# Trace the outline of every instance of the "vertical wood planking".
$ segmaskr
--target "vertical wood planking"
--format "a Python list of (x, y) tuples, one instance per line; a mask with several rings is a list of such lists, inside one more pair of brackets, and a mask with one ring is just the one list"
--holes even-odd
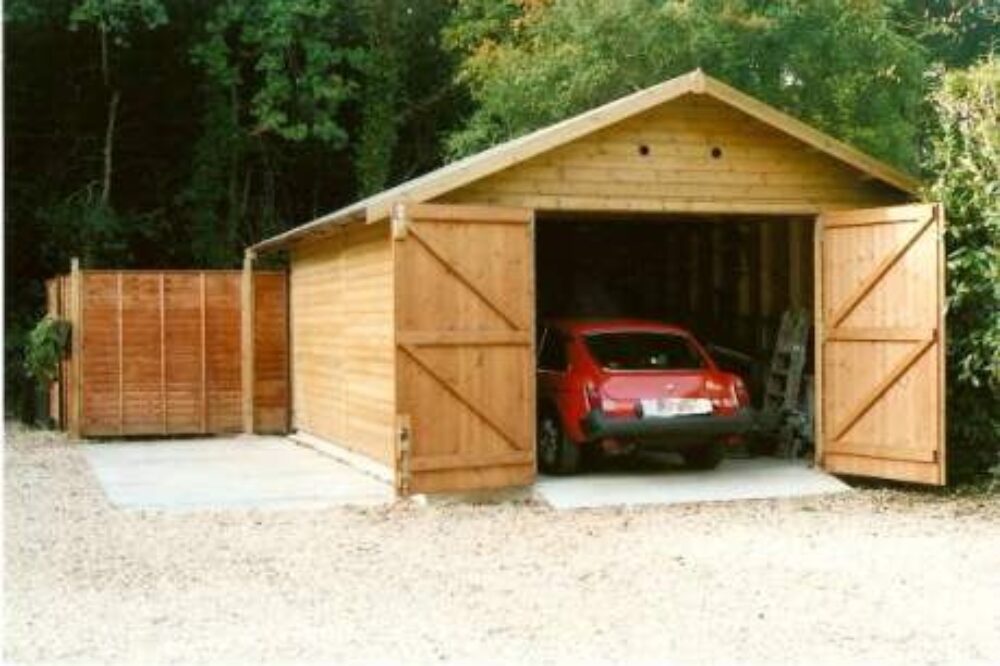
[(287, 292), (287, 279), (284, 273), (257, 273), (254, 277), (253, 311), (254, 319), (254, 339), (253, 396), (254, 426), (256, 432), (286, 432), (288, 425), (289, 383), (288, 378)]
[(84, 325), (82, 299), (82, 280), (79, 259), (75, 257), (71, 259), (70, 286), (70, 309), (72, 348), (72, 400), (70, 424), (70, 435), (75, 438), (82, 436), (83, 408), (82, 396), (83, 380), (82, 374), (83, 342), (83, 329)]
[(483, 489), (528, 484), (534, 479), (534, 302), (533, 213), (528, 209), (427, 205), (409, 205), (394, 210), (395, 318), (397, 414), (409, 420), (411, 431), (407, 441), (409, 477), (399, 483), (412, 492), (436, 492)]
[[(823, 221), (818, 216), (813, 223), (814, 229), (813, 236), (814, 250), (813, 254), (814, 324), (814, 412), (813, 430), (814, 446), (814, 459), (817, 465), (822, 465), (824, 445), (823, 426), (824, 422), (825, 400), (823, 344), (826, 336), (823, 306), (823, 278), (824, 274), (822, 241), (823, 237)], [(801, 274), (801, 265), (797, 270), (793, 269), (793, 281), (798, 283), (798, 278)], [(801, 243), (796, 242), (793, 254), (801, 257)], [(801, 293), (797, 283), (793, 290), (801, 300)], [(790, 237), (797, 240), (795, 233)]]
[(776, 235), (773, 222), (769, 220), (762, 220), (759, 224), (758, 283), (758, 345), (767, 348), (770, 339), (765, 338), (770, 336), (770, 329), (769, 325), (773, 314), (775, 293), (774, 284), (775, 263), (774, 240)]
[(946, 365), (947, 351), (946, 312), (947, 308), (946, 287), (946, 248), (945, 244), (946, 214), (943, 205), (939, 203), (934, 205), (934, 213), (937, 217), (937, 226), (935, 230), (938, 277), (936, 310), (938, 315), (937, 321), (938, 329), (937, 349), (938, 357), (937, 397), (938, 407), (938, 441), (942, 443), (939, 459), (939, 485), (946, 485), (948, 481), (947, 451), (943, 449), (947, 441), (947, 417)]
[(916, 205), (829, 213), (822, 215), (821, 240), (816, 246), (821, 286), (817, 291), (818, 309), (822, 317), (822, 339), (817, 366), (822, 374), (821, 463), (832, 472), (939, 485), (945, 482), (943, 335), (942, 293), (944, 280), (941, 244), (942, 212), (937, 204)]
[(203, 270), (199, 275), (199, 293), (200, 301), (199, 305), (200, 361), (201, 388), (200, 421), (201, 432), (208, 432), (208, 375), (206, 326), (207, 322), (206, 309), (206, 275)]
[[(66, 277), (66, 316), (72, 323), (73, 350), (65, 364), (66, 426), (73, 435), (92, 436), (217, 433), (241, 431), (243, 423), (241, 308), (241, 274), (236, 271), (83, 271), (78, 268)], [(258, 306), (270, 313), (262, 328), (273, 324), (278, 333), (274, 344), (262, 351), (275, 357), (254, 359), (259, 367), (276, 369), (280, 389), (268, 392), (266, 402), (274, 432), (283, 432), (287, 399), (285, 371), (287, 348), (285, 298), (282, 273), (264, 273), (256, 276), (280, 287), (259, 295)]]
[(169, 433), (168, 414), (167, 375), (167, 361), (166, 346), (167, 342), (166, 329), (166, 313), (165, 274), (161, 272), (159, 276), (160, 342), (160, 384), (161, 406), (162, 429), (164, 434)]
[(241, 279), (241, 357), (240, 363), (242, 384), (242, 415), (243, 431), (247, 433), (254, 433), (254, 277), (253, 272), (254, 252), (248, 249), (245, 254)]
[(123, 283), (124, 277), (122, 272), (118, 272), (116, 281), (117, 289), (117, 372), (118, 385), (117, 389), (118, 403), (118, 426), (119, 434), (125, 434), (125, 408), (124, 404), (125, 398), (124, 369), (124, 306)]

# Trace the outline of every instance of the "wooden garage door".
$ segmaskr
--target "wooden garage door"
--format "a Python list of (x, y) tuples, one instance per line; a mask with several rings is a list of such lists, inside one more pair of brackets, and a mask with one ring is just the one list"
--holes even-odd
[(533, 312), (534, 308), (532, 211), (523, 209), (473, 206), (397, 205), (393, 212), (395, 267), (397, 409), (401, 437), (398, 446), (397, 480), (402, 493), (470, 490), (529, 484), (534, 480), (534, 413)]
[(832, 472), (940, 485), (945, 482), (944, 377), (944, 282), (943, 211), (939, 204), (923, 204), (825, 214), (820, 219), (818, 258), (820, 305), (818, 364), (821, 391), (819, 456), (823, 467)]

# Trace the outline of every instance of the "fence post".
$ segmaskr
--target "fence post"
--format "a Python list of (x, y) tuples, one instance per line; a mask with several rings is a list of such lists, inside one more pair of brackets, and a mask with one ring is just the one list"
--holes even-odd
[(68, 410), (69, 420), (69, 431), (71, 438), (78, 439), (82, 433), (82, 417), (83, 413), (82, 392), (83, 380), (82, 376), (83, 332), (83, 309), (82, 278), (79, 259), (74, 256), (71, 260), (70, 279), (70, 309), (71, 335), (71, 381), (70, 392), (72, 396), (72, 407)]
[(247, 249), (244, 257), (241, 287), (241, 367), (242, 389), (242, 416), (244, 432), (249, 434), (254, 432), (254, 358), (254, 280), (253, 265), (255, 258), (255, 252), (251, 249)]

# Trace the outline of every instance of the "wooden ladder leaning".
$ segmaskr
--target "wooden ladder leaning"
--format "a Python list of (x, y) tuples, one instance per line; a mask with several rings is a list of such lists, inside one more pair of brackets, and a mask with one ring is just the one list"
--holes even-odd
[(807, 310), (802, 309), (786, 310), (782, 316), (770, 363), (765, 380), (760, 422), (763, 430), (777, 440), (779, 454), (790, 459), (798, 456), (804, 439), (809, 438), (806, 432), (809, 416), (801, 405), (803, 372), (806, 360), (810, 320)]

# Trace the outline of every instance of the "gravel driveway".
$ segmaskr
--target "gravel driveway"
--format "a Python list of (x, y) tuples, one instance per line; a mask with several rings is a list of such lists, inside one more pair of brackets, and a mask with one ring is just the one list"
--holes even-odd
[(51, 434), (9, 433), (5, 445), (5, 657), (7, 662), (245, 663), (249, 662), (430, 663), (638, 663), (996, 663), (1000, 656), (1000, 497), (946, 498), (932, 494), (868, 491), (821, 499), (764, 501), (696, 506), (556, 512), (531, 504), (485, 506), (396, 504), (390, 508), (176, 513), (118, 511), (108, 506), (79, 451)]

